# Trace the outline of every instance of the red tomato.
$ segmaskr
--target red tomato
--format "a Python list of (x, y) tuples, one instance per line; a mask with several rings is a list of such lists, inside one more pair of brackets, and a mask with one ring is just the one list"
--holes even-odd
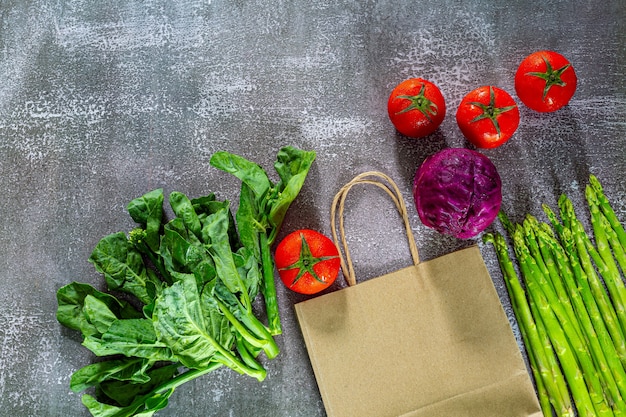
[(564, 56), (552, 51), (538, 51), (527, 56), (520, 64), (515, 76), (515, 89), (520, 100), (528, 107), (539, 112), (553, 112), (566, 105), (574, 95), (577, 84), (577, 78), (573, 66)]
[(504, 90), (491, 86), (483, 86), (472, 91), (463, 98), (457, 110), (456, 117), (459, 128), (467, 139), (478, 148), (496, 148), (510, 139), (518, 127), (520, 119), (519, 110), (513, 98)]
[(440, 125), (445, 117), (446, 109), (444, 97), (438, 87), (429, 81), (419, 78), (412, 78), (404, 81), (394, 88), (388, 100), (388, 112), (390, 120), (398, 131), (403, 135), (414, 138), (419, 138), (433, 133)]
[(287, 288), (302, 294), (313, 294), (321, 291), (328, 287), (336, 280), (340, 266), (340, 260), (337, 248), (330, 239), (317, 231), (306, 229), (302, 229), (293, 232), (286, 236), (278, 245), (275, 252), (275, 261), (281, 279)]

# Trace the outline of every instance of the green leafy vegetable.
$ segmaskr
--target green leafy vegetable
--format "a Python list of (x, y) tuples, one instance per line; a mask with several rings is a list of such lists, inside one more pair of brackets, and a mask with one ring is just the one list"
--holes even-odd
[[(99, 241), (88, 259), (106, 282), (107, 292), (100, 291), (88, 284), (73, 282), (57, 290), (57, 320), (63, 325), (81, 333), (84, 346), (101, 359), (78, 370), (71, 376), (70, 387), (75, 392), (92, 389), (93, 393), (83, 395), (82, 402), (95, 417), (148, 417), (167, 406), (169, 398), (178, 386), (223, 366), (262, 381), (266, 376), (266, 371), (257, 358), (262, 353), (270, 360), (280, 353), (273, 336), (280, 332), (276, 295), (273, 285), (274, 264), (270, 248), (290, 204), (297, 196), (315, 156), (315, 152), (305, 152), (290, 147), (279, 150), (275, 166), (281, 181), (274, 185), (261, 167), (239, 156), (219, 151), (211, 161), (217, 167), (232, 173), (242, 179), (240, 205), (236, 217), (231, 214), (229, 201), (218, 201), (213, 193), (192, 199), (179, 192), (171, 192), (168, 199), (174, 218), (165, 219), (163, 188), (153, 190), (127, 204), (128, 214), (139, 225), (127, 234), (123, 232), (110, 234)], [(264, 295), (269, 325), (264, 324), (253, 307), (253, 301), (260, 292)]]
[(263, 169), (256, 164), (242, 157), (225, 152), (217, 152), (211, 158), (210, 164), (241, 179), (241, 186), (239, 206), (236, 216), (242, 242), (256, 257), (261, 259), (260, 266), (263, 276), (262, 287), (271, 334), (276, 335), (282, 332), (276, 296), (274, 277), (274, 264), (270, 249), (275, 240), (288, 208), (299, 193), (316, 155), (314, 151), (303, 151), (290, 146), (279, 150), (274, 166), (280, 179), (276, 184), (272, 183)]

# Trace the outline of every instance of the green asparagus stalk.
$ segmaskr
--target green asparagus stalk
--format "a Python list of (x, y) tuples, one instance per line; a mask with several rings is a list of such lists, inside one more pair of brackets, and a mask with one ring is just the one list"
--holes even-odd
[[(624, 334), (626, 334), (626, 288), (620, 274), (609, 245), (606, 232), (606, 222), (602, 222), (603, 216), (601, 215), (597, 200), (592, 188), (588, 186), (585, 193), (588, 203), (591, 217), (591, 221), (597, 249), (600, 259), (594, 259), (601, 273), (610, 295)], [(592, 258), (595, 252), (591, 252)]]
[(542, 274), (546, 279), (547, 282), (555, 292), (559, 302), (567, 314), (570, 321), (575, 327), (578, 334), (582, 336), (582, 331), (576, 315), (574, 307), (573, 307), (567, 290), (564, 285), (563, 281), (554, 261), (546, 247), (543, 241), (539, 242), (536, 236), (535, 230), (540, 230), (538, 220), (533, 216), (527, 215), (523, 223), (526, 243)]
[[(575, 416), (566, 382), (551, 344), (541, 321), (535, 321), (529, 303), (508, 253), (504, 237), (500, 233), (484, 235), (485, 242), (493, 243), (510, 299), (528, 353), (544, 416), (551, 416), (552, 412), (549, 405), (551, 404), (559, 417)], [(507, 218), (501, 217), (505, 222)], [(504, 216), (503, 212), (498, 216)]]
[[(539, 231), (539, 239), (550, 239), (548, 242), (553, 250), (557, 264), (572, 297), (572, 303), (575, 307), (580, 321), (580, 326), (588, 337), (587, 341), (581, 335), (571, 321), (551, 288), (547, 283), (526, 245), (520, 228), (514, 235), (514, 248), (525, 276), (529, 291), (536, 286), (535, 294), (530, 293), (539, 306), (539, 299), (544, 300), (548, 305), (549, 311), (545, 312), (540, 308), (540, 312), (547, 325), (548, 321), (556, 319), (579, 362), (598, 416), (609, 416), (614, 415), (609, 404), (605, 399), (602, 381), (609, 377), (612, 382), (612, 392), (616, 390), (615, 383), (607, 366), (604, 355), (595, 338), (595, 333), (580, 297), (576, 291), (572, 273), (563, 250), (558, 243)], [(588, 348), (587, 342), (591, 342), (592, 348)], [(550, 338), (555, 337), (550, 329)]]
[(602, 211), (609, 222), (612, 228), (615, 232), (624, 251), (626, 251), (626, 232), (617, 217), (608, 199), (605, 194), (602, 186), (596, 176), (590, 175), (589, 181), (591, 190), (593, 191), (598, 202), (598, 206)]
[[(535, 304), (532, 300), (529, 300), (529, 305), (537, 327), (537, 333), (544, 346), (548, 363), (548, 370), (544, 370), (545, 375), (539, 375), (537, 386), (541, 405), (544, 416), (552, 416), (552, 405), (556, 411), (558, 417), (573, 417), (575, 414), (568, 388), (555, 352), (544, 325), (540, 317)], [(545, 388), (545, 381), (548, 377), (553, 380), (558, 391), (555, 395), (556, 406), (553, 405), (552, 398), (547, 388)], [(537, 361), (533, 352), (529, 353), (529, 361), (537, 366)], [(542, 385), (545, 392), (541, 393)]]
[[(583, 324), (585, 331), (585, 339), (589, 349), (593, 354), (595, 363), (599, 370), (604, 387), (611, 399), (610, 404), (617, 409), (617, 416), (626, 413), (626, 406), (623, 400), (626, 393), (626, 388), (623, 383), (623, 378), (626, 377), (620, 358), (617, 354), (615, 346), (607, 332), (605, 324), (595, 299), (591, 291), (587, 276), (582, 270), (570, 227), (576, 224), (576, 220), (571, 202), (567, 203), (567, 198), (563, 196), (559, 200), (561, 215), (565, 224), (560, 223), (555, 213), (548, 207), (544, 205), (544, 211), (557, 231), (561, 241), (568, 246), (564, 250), (554, 239), (550, 238), (551, 247), (561, 255), (561, 268), (566, 267), (561, 273), (568, 284), (570, 295), (575, 306), (576, 315)], [(619, 329), (613, 323), (613, 329), (617, 336), (621, 336)], [(616, 339), (619, 344), (621, 339)], [(597, 287), (600, 283), (595, 283)], [(597, 301), (602, 302), (601, 298)]]
[(617, 234), (610, 224), (606, 216), (602, 216), (600, 220), (607, 233), (607, 238), (616, 260), (622, 272), (622, 277), (626, 272), (626, 253), (620, 242)]
[(575, 242), (577, 254), (588, 282), (591, 293), (596, 303), (605, 326), (608, 332), (623, 367), (626, 368), (626, 339), (618, 322), (617, 316), (614, 308), (603, 284), (593, 264), (588, 247), (591, 246), (594, 251), (590, 240), (581, 222), (576, 216), (572, 202), (567, 197), (562, 197), (559, 202), (562, 217), (568, 219), (573, 235)]
[(613, 414), (603, 398), (602, 391), (596, 368), (591, 357), (583, 346), (580, 339), (569, 323), (565, 320), (561, 323), (539, 283), (541, 274), (524, 241), (521, 230), (517, 228), (513, 237), (513, 247), (521, 269), (530, 297), (537, 306), (537, 310), (546, 327), (549, 336), (561, 364), (579, 414), (583, 416), (609, 416)]
[(600, 370), (600, 376), (604, 383), (605, 390), (610, 399), (616, 415), (626, 415), (626, 383), (626, 374), (618, 356), (612, 341), (605, 326), (598, 307), (590, 289), (588, 280), (580, 264), (571, 232), (565, 228), (564, 235), (565, 254), (569, 254), (570, 265), (587, 312), (579, 312), (579, 316), (588, 321), (586, 334), (588, 339), (588, 344), (597, 366)]

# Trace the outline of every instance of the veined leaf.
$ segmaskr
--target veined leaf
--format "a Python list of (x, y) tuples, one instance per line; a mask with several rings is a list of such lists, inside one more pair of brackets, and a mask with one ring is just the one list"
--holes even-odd
[[(210, 196), (197, 198), (191, 200), (193, 206), (200, 219), (202, 224), (208, 216), (223, 208), (229, 209), (229, 223), (228, 234), (231, 247), (235, 250), (242, 246), (237, 229), (234, 217), (230, 211), (230, 205), (229, 201), (217, 201), (212, 193)], [(205, 239), (203, 243), (208, 243)]]
[(60, 323), (69, 328), (80, 331), (85, 336), (101, 333), (89, 320), (84, 310), (86, 296), (91, 296), (103, 302), (109, 310), (113, 312), (118, 318), (136, 318), (141, 317), (141, 314), (127, 303), (120, 301), (112, 295), (98, 291), (91, 285), (84, 283), (73, 282), (60, 288), (57, 292), (57, 300), (58, 306), (56, 314), (57, 319)]
[(105, 302), (102, 301), (92, 295), (87, 295), (84, 300), (84, 306), (83, 310), (87, 319), (96, 329), (101, 334), (105, 333), (109, 328), (118, 318), (110, 309)]
[(155, 253), (159, 247), (160, 233), (163, 216), (163, 204), (164, 198), (163, 189), (157, 189), (147, 193), (140, 197), (131, 201), (127, 206), (128, 213), (134, 221), (144, 226), (146, 233), (146, 243)]
[(248, 160), (240, 156), (222, 151), (214, 153), (210, 160), (210, 164), (215, 167), (231, 174), (238, 178), (250, 188), (256, 197), (258, 203), (265, 198), (272, 186), (272, 184), (268, 177), (266, 172), (259, 165)]
[(275, 239), (277, 233), (281, 226), (288, 208), (298, 195), (303, 185), (312, 164), (316, 157), (316, 153), (312, 151), (304, 151), (291, 147), (285, 147), (280, 150), (277, 156), (277, 160), (275, 164), (275, 168), (282, 180), (276, 186), (278, 193), (270, 203), (268, 219), (274, 230), (271, 232), (269, 243), (271, 245)]
[(207, 247), (210, 254), (215, 264), (217, 275), (224, 283), (232, 293), (242, 292), (248, 298), (247, 289), (238, 272), (233, 256), (232, 248), (230, 246), (228, 236), (228, 210), (224, 208), (208, 217), (204, 227), (203, 233), (209, 237), (210, 243)]
[(149, 394), (163, 384), (171, 380), (178, 375), (178, 369), (181, 364), (175, 363), (173, 364), (159, 367), (155, 367), (147, 372), (148, 380), (144, 383), (137, 383), (131, 380), (112, 379), (102, 382), (99, 386), (101, 394), (105, 395), (115, 403), (122, 406), (130, 406), (136, 398)]
[(98, 362), (86, 366), (78, 370), (72, 374), (70, 382), (70, 388), (75, 392), (79, 392), (96, 385), (106, 380), (131, 381), (138, 386), (142, 383), (150, 382), (150, 378), (146, 373), (147, 369), (151, 366), (152, 362), (143, 358), (124, 358)]
[(190, 236), (185, 229), (181, 230), (182, 222), (173, 220), (166, 225), (164, 231), (159, 252), (163, 259), (166, 267), (170, 272), (175, 272), (190, 273), (199, 263), (209, 261), (212, 263), (212, 259), (195, 236), (190, 238)]
[(134, 295), (145, 304), (149, 304), (153, 299), (148, 292), (154, 292), (155, 288), (160, 287), (161, 283), (156, 279), (156, 275), (148, 273), (140, 253), (130, 244), (125, 233), (119, 232), (107, 236), (99, 241), (89, 259), (93, 264), (98, 272), (103, 274), (110, 289), (119, 290)]
[(211, 334), (212, 328), (207, 323), (201, 304), (199, 292), (194, 277), (185, 276), (171, 286), (163, 290), (156, 301), (153, 313), (153, 321), (157, 336), (162, 341), (167, 344), (182, 364), (189, 368), (200, 369), (207, 367), (211, 363), (216, 352), (223, 351), (227, 352), (231, 347), (220, 344), (225, 340), (219, 340), (223, 334)]
[(258, 206), (255, 200), (253, 192), (247, 184), (242, 182), (239, 201), (239, 206), (237, 210), (236, 217), (239, 234), (242, 245), (250, 250), (257, 259), (261, 259), (261, 253), (259, 241), (259, 233), (265, 231), (266, 225), (262, 224), (262, 221)]
[(140, 397), (131, 404), (125, 407), (120, 407), (98, 402), (93, 396), (86, 394), (82, 396), (82, 401), (94, 417), (149, 417), (153, 416), (155, 412), (167, 407), (167, 401), (175, 389), (171, 389), (162, 393), (156, 392), (146, 398)]
[(169, 361), (174, 360), (172, 352), (167, 345), (157, 340), (157, 337), (151, 320), (147, 319), (127, 319), (115, 321), (101, 337), (89, 336), (84, 340), (83, 345), (89, 349), (98, 356), (104, 356), (120, 354), (130, 357), (133, 356), (149, 359), (153, 361)]
[(178, 218), (182, 219), (184, 226), (192, 233), (199, 238), (201, 237), (201, 224), (197, 214), (194, 209), (192, 204), (188, 197), (181, 193), (175, 191), (170, 194), (169, 198), (170, 206)]

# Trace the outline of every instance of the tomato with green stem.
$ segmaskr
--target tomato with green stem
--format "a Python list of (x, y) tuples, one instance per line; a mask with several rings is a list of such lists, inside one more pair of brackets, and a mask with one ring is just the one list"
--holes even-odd
[(390, 94), (387, 107), (389, 117), (393, 125), (401, 134), (413, 138), (418, 138), (426, 136), (432, 133), (441, 125), (446, 113), (445, 100), (439, 88), (430, 81), (420, 78), (410, 78), (397, 85)]
[(316, 231), (308, 229), (300, 229), (289, 234), (277, 245), (275, 253), (275, 262), (281, 279), (287, 288), (302, 294), (315, 294), (327, 288), (336, 280), (340, 267), (339, 253), (335, 244), (326, 236)]
[(568, 104), (575, 92), (577, 84), (577, 77), (573, 67), (569, 60), (562, 55), (552, 51), (543, 50), (532, 53), (521, 62), (515, 76), (515, 87), (518, 98), (528, 107), (539, 112), (553, 112)]
[(510, 139), (518, 128), (520, 119), (518, 106), (510, 94), (499, 88), (492, 86), (482, 86), (468, 93), (462, 100), (457, 110), (456, 117), (457, 123), (461, 131), (468, 141), (478, 148), (494, 148), (500, 146)]

